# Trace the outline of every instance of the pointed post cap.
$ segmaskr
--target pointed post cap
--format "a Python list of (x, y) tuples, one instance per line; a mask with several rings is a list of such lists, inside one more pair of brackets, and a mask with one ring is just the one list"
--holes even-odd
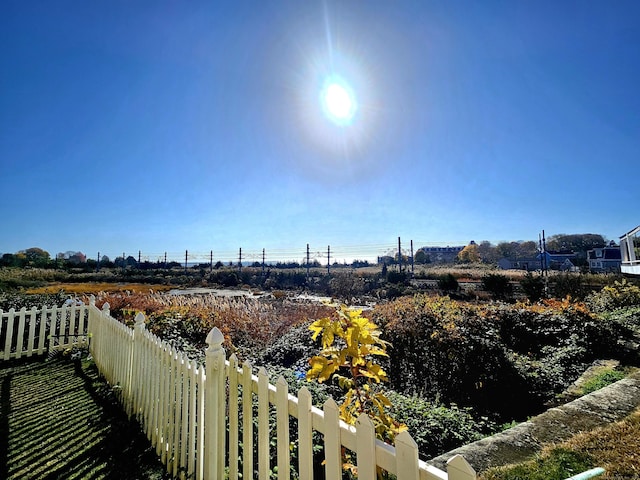
[(206, 338), (206, 342), (208, 346), (207, 350), (216, 350), (220, 349), (222, 344), (224, 340), (224, 336), (220, 330), (215, 326), (209, 333)]
[(90, 297), (89, 302), (91, 306), (95, 306), (95, 295), (92, 294)]
[(110, 306), (108, 302), (105, 302), (102, 307), (103, 312), (104, 311), (108, 311), (110, 310)]
[(135, 320), (135, 327), (138, 328), (144, 328), (145, 321), (145, 317), (143, 313), (142, 312), (138, 312), (135, 317), (134, 322)]

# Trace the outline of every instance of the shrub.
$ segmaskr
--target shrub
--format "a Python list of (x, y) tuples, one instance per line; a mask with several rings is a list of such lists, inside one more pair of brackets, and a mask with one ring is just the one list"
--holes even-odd
[(610, 369), (602, 372), (599, 374), (588, 380), (582, 385), (581, 392), (584, 396), (585, 395), (605, 387), (622, 379), (626, 376), (624, 372), (619, 370)]
[(545, 284), (544, 278), (540, 275), (534, 276), (531, 272), (527, 272), (526, 274), (520, 282), (520, 285), (524, 293), (531, 302), (536, 302), (540, 300), (544, 296)]
[(505, 299), (511, 296), (512, 292), (512, 287), (507, 277), (500, 274), (488, 274), (482, 277), (481, 283), (482, 289), (490, 293), (495, 299)]
[(378, 305), (371, 313), (373, 321), (384, 326), (384, 338), (396, 346), (389, 350), (388, 370), (391, 383), (396, 390), (409, 394), (416, 394), (431, 399), (439, 398), (442, 402), (475, 407), (485, 412), (503, 411), (508, 417), (527, 403), (521, 398), (526, 389), (510, 364), (500, 338), (496, 320), (489, 311), (481, 311), (471, 305), (464, 305), (445, 297), (417, 295), (413, 297), (404, 297), (384, 305)]
[(605, 286), (601, 291), (592, 293), (584, 300), (592, 311), (601, 313), (625, 307), (636, 306), (640, 305), (640, 287), (634, 284), (628, 283), (625, 278), (621, 281), (615, 281), (613, 285)]
[(485, 417), (476, 418), (471, 408), (461, 408), (454, 404), (447, 406), (432, 403), (415, 396), (407, 396), (394, 392), (387, 392), (388, 397), (392, 404), (391, 411), (397, 420), (407, 425), (409, 432), (418, 445), (421, 454), (431, 458), (463, 445), (477, 440), (495, 431), (498, 427)]
[(450, 273), (441, 276), (438, 280), (438, 288), (444, 292), (456, 292), (459, 288), (459, 284), (457, 278)]

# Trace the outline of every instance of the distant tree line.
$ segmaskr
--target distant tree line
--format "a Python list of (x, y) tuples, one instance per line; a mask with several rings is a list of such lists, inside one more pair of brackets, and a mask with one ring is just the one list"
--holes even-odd
[[(132, 268), (144, 270), (183, 268), (184, 264), (174, 261), (140, 261), (132, 256), (118, 256), (113, 261), (105, 254), (97, 260), (87, 259), (86, 255), (78, 251), (59, 252), (53, 259), (48, 252), (36, 246), (14, 253), (6, 253), (0, 256), (0, 267), (62, 268), (90, 271), (102, 268)], [(513, 260), (534, 258), (540, 253), (540, 243), (536, 241), (523, 241), (501, 242), (495, 245), (487, 241), (473, 242), (461, 249), (453, 263), (475, 263), (496, 264), (502, 257)], [(576, 254), (577, 265), (587, 264), (587, 252), (592, 249), (607, 246), (606, 238), (599, 234), (558, 234), (547, 238), (545, 248), (547, 252), (571, 251)], [(405, 254), (379, 257), (378, 263), (385, 265), (425, 265), (436, 262), (427, 251), (419, 248), (412, 257)], [(319, 268), (327, 266), (314, 260), (309, 262), (278, 262), (268, 266), (275, 269)], [(221, 269), (224, 265), (220, 260), (213, 265), (209, 261), (192, 266), (197, 269)], [(353, 268), (369, 267), (370, 263), (366, 260), (355, 260), (349, 265)], [(254, 262), (252, 266), (262, 268), (262, 262)], [(229, 262), (229, 267), (240, 266), (236, 263)], [(344, 265), (334, 262), (332, 266)]]

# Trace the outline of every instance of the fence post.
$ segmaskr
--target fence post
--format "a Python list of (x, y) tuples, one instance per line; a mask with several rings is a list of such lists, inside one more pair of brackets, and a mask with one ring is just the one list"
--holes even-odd
[(224, 340), (222, 332), (215, 326), (209, 333), (206, 340), (208, 346), (206, 350), (206, 380), (204, 404), (205, 409), (204, 420), (204, 478), (207, 480), (224, 479), (225, 438), (225, 352), (221, 345)]

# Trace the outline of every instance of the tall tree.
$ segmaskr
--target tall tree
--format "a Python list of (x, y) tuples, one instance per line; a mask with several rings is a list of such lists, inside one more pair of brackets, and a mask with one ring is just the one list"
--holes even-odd
[(475, 263), (480, 262), (480, 255), (478, 249), (478, 244), (472, 243), (462, 249), (458, 254), (458, 260), (463, 263)]

